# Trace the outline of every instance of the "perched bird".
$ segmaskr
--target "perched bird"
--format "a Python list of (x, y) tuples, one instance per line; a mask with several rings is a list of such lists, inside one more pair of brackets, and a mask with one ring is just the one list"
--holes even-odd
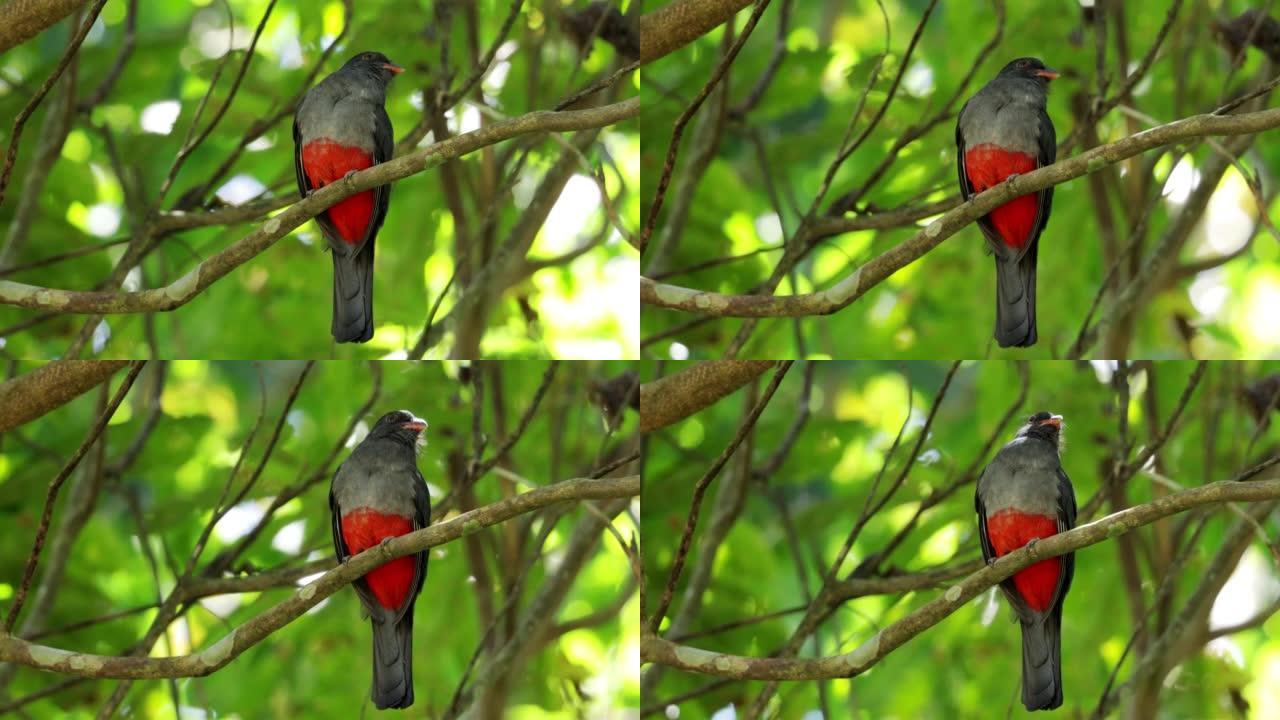
[[(1056, 131), (1046, 111), (1048, 82), (1059, 76), (1036, 58), (1019, 58), (1007, 64), (996, 77), (969, 99), (958, 116), (956, 136), (960, 190), (965, 200), (1010, 178), (1053, 163), (1056, 157)], [(1001, 347), (1030, 346), (1036, 342), (1036, 264), (1038, 240), (1050, 216), (1053, 187), (1013, 199), (977, 221), (995, 260), (997, 275), (996, 322), (994, 336)]]
[[(404, 410), (384, 414), (333, 476), (329, 498), (335, 552), (340, 562), (384, 541), (428, 526), (430, 522), (430, 501), (426, 484), (416, 465), (417, 450), (424, 442), (425, 421)], [(412, 633), (414, 605), (427, 573), (428, 552), (391, 560), (352, 583), (373, 626), (373, 677), (372, 698), (377, 708), (402, 708), (412, 705), (414, 698), (412, 682)]]
[[(988, 563), (1027, 544), (1073, 528), (1077, 513), (1075, 494), (1059, 458), (1062, 417), (1044, 411), (1034, 415), (996, 455), (978, 479), (975, 501), (983, 556)], [(1022, 702), (1028, 710), (1059, 708), (1063, 701), (1060, 637), (1063, 602), (1070, 588), (1074, 570), (1073, 552), (1032, 564), (999, 584), (1018, 618), (1022, 634)]]
[[(403, 71), (380, 52), (362, 52), (308, 91), (296, 113), (293, 129), (295, 148), (295, 173), (300, 193), (305, 199), (310, 193), (355, 172), (389, 160), (394, 150), (393, 130), (384, 106), (387, 86), (391, 78)], [(391, 185), (384, 185), (341, 200), (315, 218), (331, 250), (334, 269), (332, 334), (337, 342), (365, 342), (373, 336), (372, 297), (375, 238), (387, 214)]]

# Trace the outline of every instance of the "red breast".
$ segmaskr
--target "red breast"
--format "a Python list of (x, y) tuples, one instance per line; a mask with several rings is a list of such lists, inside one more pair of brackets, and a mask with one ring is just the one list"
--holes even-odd
[[(318, 189), (344, 177), (347, 173), (368, 168), (373, 164), (372, 156), (360, 148), (345, 146), (326, 139), (307, 142), (301, 149), (302, 164), (310, 186), (314, 189)], [(339, 202), (325, 211), (345, 243), (356, 245), (363, 240), (374, 211), (374, 192), (370, 190), (356, 194)]]
[[(967, 149), (965, 153), (965, 169), (968, 181), (977, 193), (998, 185), (1011, 175), (1029, 172), (1037, 168), (1036, 158), (1028, 154), (1004, 149), (992, 144), (982, 144)], [(1008, 246), (1019, 250), (1027, 244), (1032, 233), (1038, 208), (1038, 196), (1034, 193), (1016, 198), (996, 208), (988, 216), (992, 224)]]
[[(341, 515), (342, 536), (349, 554), (353, 555), (381, 543), (384, 539), (409, 533), (414, 530), (412, 519), (404, 516), (382, 513), (366, 508), (361, 508)], [(415, 568), (415, 556), (407, 556), (390, 561), (365, 575), (365, 580), (376, 599), (385, 608), (396, 610), (403, 606), (412, 591)]]
[[(996, 556), (999, 557), (1023, 547), (1030, 541), (1051, 536), (1058, 532), (1057, 520), (1050, 516), (1024, 513), (1013, 509), (1005, 509), (986, 518), (987, 535)], [(1020, 571), (1013, 576), (1014, 585), (1022, 599), (1034, 610), (1044, 613), (1051, 605), (1061, 569), (1061, 559), (1055, 557), (1038, 562)]]

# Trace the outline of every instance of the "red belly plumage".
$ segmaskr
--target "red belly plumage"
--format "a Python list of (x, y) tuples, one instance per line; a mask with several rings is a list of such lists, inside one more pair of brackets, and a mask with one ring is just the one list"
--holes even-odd
[[(1005, 509), (986, 519), (987, 535), (995, 555), (999, 557), (1023, 547), (1032, 540), (1052, 536), (1058, 532), (1056, 519), (1050, 516), (1023, 513), (1012, 509)], [(1061, 569), (1061, 559), (1056, 557), (1038, 562), (1013, 575), (1014, 585), (1022, 599), (1033, 609), (1040, 612), (1047, 610), (1051, 605)]]
[[(361, 508), (342, 515), (341, 521), (342, 536), (349, 554), (353, 555), (378, 544), (387, 538), (406, 534), (414, 530), (411, 518), (392, 514), (385, 514), (366, 508)], [(364, 578), (371, 591), (380, 604), (389, 609), (400, 609), (412, 591), (416, 560), (413, 555), (393, 560), (369, 572)]]
[[(1002, 182), (1011, 175), (1029, 172), (1037, 168), (1036, 158), (1025, 153), (1009, 151), (991, 144), (983, 144), (965, 150), (965, 169), (968, 181), (977, 194)], [(987, 217), (1008, 246), (1017, 249), (1024, 247), (1031, 238), (1038, 207), (1038, 196), (1032, 193), (1014, 199), (996, 208)]]
[[(316, 140), (304, 144), (301, 151), (303, 168), (312, 189), (318, 189), (344, 177), (348, 172), (366, 169), (373, 164), (373, 156), (358, 148), (346, 146), (327, 140)], [(326, 211), (329, 219), (337, 229), (343, 241), (349, 244), (358, 244), (363, 240), (374, 211), (374, 192), (370, 190), (356, 194), (339, 202)]]

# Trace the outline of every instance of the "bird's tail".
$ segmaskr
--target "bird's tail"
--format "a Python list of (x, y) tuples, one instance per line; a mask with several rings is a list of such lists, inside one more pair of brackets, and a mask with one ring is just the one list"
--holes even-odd
[(996, 322), (994, 336), (1001, 347), (1024, 347), (1034, 345), (1037, 339), (1036, 320), (1036, 247), (1034, 243), (1018, 261), (1003, 259), (997, 254), (995, 258), (997, 281)]
[(1027, 710), (1054, 709), (1062, 704), (1063, 698), (1061, 674), (1060, 615), (1054, 612), (1021, 624), (1022, 638), (1022, 701)]
[(412, 613), (408, 612), (398, 622), (391, 616), (381, 623), (376, 615), (373, 620), (373, 685), (371, 695), (377, 709), (410, 707), (414, 700), (412, 678)]
[(373, 336), (373, 273), (374, 261), (373, 242), (369, 241), (357, 251), (344, 254), (337, 252), (331, 253), (334, 267), (332, 334), (337, 342), (366, 342)]

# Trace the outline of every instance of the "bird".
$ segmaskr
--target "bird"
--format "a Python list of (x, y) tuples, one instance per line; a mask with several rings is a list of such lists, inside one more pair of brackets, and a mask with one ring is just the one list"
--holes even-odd
[[(391, 159), (394, 150), (393, 129), (385, 109), (386, 91), (390, 80), (404, 70), (379, 52), (360, 52), (306, 93), (296, 112), (293, 126), (295, 173), (301, 197), (354, 173)], [(334, 269), (331, 334), (338, 343), (369, 341), (373, 334), (373, 276), (375, 239), (388, 211), (392, 186), (385, 185), (345, 198), (315, 217), (332, 255)]]
[[(408, 411), (402, 410), (385, 413), (335, 472), (329, 495), (335, 553), (339, 562), (395, 537), (428, 527), (431, 513), (429, 492), (415, 461), (418, 450), (424, 445), (427, 422)], [(377, 709), (410, 707), (414, 700), (412, 677), (412, 632), (414, 607), (427, 575), (428, 555), (426, 551), (388, 561), (352, 583), (373, 628), (373, 680), (371, 697)]]
[[(956, 127), (957, 160), (960, 189), (965, 200), (1014, 176), (1052, 164), (1056, 158), (1056, 133), (1046, 109), (1048, 84), (1060, 75), (1035, 57), (1022, 57), (1008, 63), (960, 109)], [(1030, 347), (1037, 341), (1036, 308), (1036, 273), (1038, 241), (1051, 215), (1053, 188), (1049, 188), (1010, 200), (976, 221), (995, 260), (997, 296), (994, 337), (1001, 347)]]
[[(975, 501), (983, 558), (988, 563), (1040, 539), (1071, 529), (1075, 525), (1077, 506), (1073, 487), (1060, 462), (1062, 416), (1038, 411), (1027, 422), (984, 469), (977, 483)], [(1063, 694), (1060, 634), (1064, 600), (1070, 589), (1074, 573), (1074, 552), (1037, 562), (999, 583), (1020, 624), (1022, 637), (1022, 702), (1029, 711), (1061, 707)]]

